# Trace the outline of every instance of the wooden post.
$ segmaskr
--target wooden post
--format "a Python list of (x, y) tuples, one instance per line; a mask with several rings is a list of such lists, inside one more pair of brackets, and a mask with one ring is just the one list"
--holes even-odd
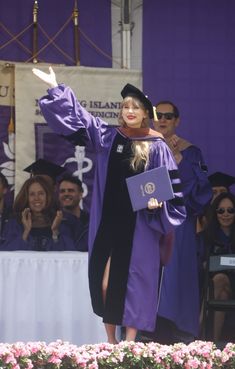
[(131, 51), (130, 53), (131, 47), (131, 23), (130, 19), (131, 7), (131, 0), (122, 0), (122, 22), (121, 20), (122, 28), (122, 68), (129, 69), (130, 69), (131, 65)]
[(33, 13), (33, 51), (32, 60), (35, 65), (38, 61), (38, 54), (37, 56), (38, 50), (38, 28), (37, 24), (38, 8), (38, 1), (36, 0), (34, 0)]
[(78, 20), (78, 9), (77, 0), (75, 0), (74, 5), (73, 15), (74, 29), (74, 47), (75, 59), (75, 63), (76, 65), (80, 65), (80, 52), (79, 37)]

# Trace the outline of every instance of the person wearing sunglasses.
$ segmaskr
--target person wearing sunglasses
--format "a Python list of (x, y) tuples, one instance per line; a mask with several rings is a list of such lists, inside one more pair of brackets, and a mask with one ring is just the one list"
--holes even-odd
[[(214, 200), (209, 209), (208, 216), (208, 221), (205, 230), (198, 234), (198, 236), (200, 243), (200, 253), (202, 268), (205, 261), (210, 255), (229, 254), (235, 254), (235, 197), (232, 193), (224, 192), (217, 196)], [(230, 272), (224, 273), (219, 272), (213, 276), (214, 298), (220, 300), (227, 300), (235, 297), (235, 275)], [(215, 312), (214, 321), (214, 335), (213, 339), (215, 342), (221, 339), (221, 336), (225, 319), (225, 312)]]
[[(223, 172), (218, 171), (209, 175), (208, 178), (212, 189), (213, 195), (211, 202), (212, 203), (217, 196), (222, 193), (227, 192), (231, 192), (231, 188), (235, 183), (235, 177)], [(207, 222), (208, 214), (210, 207), (211, 203), (210, 205), (209, 203), (203, 214), (199, 217), (198, 216), (197, 231), (198, 232), (202, 231), (205, 227)]]
[[(160, 101), (155, 106), (155, 112), (154, 125), (155, 129), (163, 135), (174, 156), (175, 160), (178, 165), (178, 172), (181, 179), (187, 214), (186, 222), (175, 230), (175, 239), (172, 258), (167, 266), (165, 266), (162, 286), (158, 317), (159, 325), (166, 321), (166, 324), (172, 323), (173, 327), (171, 335), (166, 343), (172, 343), (180, 341), (187, 343), (193, 340), (199, 335), (199, 329), (200, 299), (198, 277), (197, 250), (196, 227), (197, 216), (203, 213), (212, 196), (212, 191), (207, 176), (207, 172), (203, 156), (199, 148), (176, 134), (180, 121), (180, 115), (179, 110), (175, 104), (170, 101)], [(156, 339), (162, 339), (158, 335)]]
[(220, 193), (229, 192), (230, 192), (230, 187), (234, 185), (235, 183), (235, 177), (230, 175), (226, 173), (220, 172), (214, 172), (216, 173), (212, 173), (208, 178), (212, 187), (213, 195), (212, 202)]

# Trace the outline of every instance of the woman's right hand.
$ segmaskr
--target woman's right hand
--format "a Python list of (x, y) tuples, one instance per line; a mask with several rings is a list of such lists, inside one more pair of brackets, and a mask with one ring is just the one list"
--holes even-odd
[(181, 153), (179, 143), (180, 145), (180, 138), (176, 135), (175, 134), (170, 137), (171, 138), (166, 139), (166, 142), (169, 147), (171, 150), (173, 154), (177, 164), (179, 164), (181, 161), (183, 157)]
[(23, 235), (23, 239), (26, 240), (32, 227), (32, 219), (31, 212), (29, 208), (25, 208), (22, 213), (22, 222), (24, 229)]
[(51, 229), (52, 233), (52, 237), (53, 239), (57, 239), (59, 234), (59, 228), (61, 223), (63, 219), (63, 212), (60, 210), (59, 209), (56, 213), (56, 215), (52, 223)]
[(37, 68), (33, 68), (32, 71), (36, 76), (44, 82), (48, 84), (51, 88), (59, 86), (56, 80), (56, 76), (52, 67), (50, 65), (49, 69), (49, 73), (46, 73)]
[(22, 213), (22, 223), (24, 227), (25, 230), (29, 230), (30, 231), (32, 227), (32, 219), (31, 212), (29, 208), (25, 208)]
[(151, 210), (159, 208), (162, 208), (163, 203), (161, 202), (157, 202), (159, 201), (155, 198), (150, 198), (147, 205), (148, 209)]

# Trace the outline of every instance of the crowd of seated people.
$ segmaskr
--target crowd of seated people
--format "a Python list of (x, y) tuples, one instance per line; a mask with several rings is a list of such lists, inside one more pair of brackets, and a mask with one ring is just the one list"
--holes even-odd
[(25, 181), (15, 198), (11, 212), (4, 207), (4, 196), (7, 191), (7, 181), (1, 173), (0, 182), (0, 210), (1, 220), (0, 225), (1, 237), (0, 241), (1, 245), (0, 251), (14, 251), (18, 250), (39, 251), (88, 251), (88, 232), (89, 214), (80, 208), (80, 203), (83, 193), (82, 182), (78, 179), (74, 178), (70, 173), (61, 178), (59, 185), (54, 179), (66, 171), (60, 167), (42, 159), (41, 159), (25, 170), (30, 171), (31, 177)]
[(70, 230), (63, 221), (63, 214), (61, 210), (57, 210), (56, 207), (54, 194), (52, 188), (42, 176), (35, 176), (25, 181), (22, 187), (16, 197), (13, 207), (13, 217), (9, 220), (5, 227), (3, 234), (4, 241), (2, 245), (1, 249), (10, 251), (17, 250), (50, 251), (76, 250), (74, 244)]

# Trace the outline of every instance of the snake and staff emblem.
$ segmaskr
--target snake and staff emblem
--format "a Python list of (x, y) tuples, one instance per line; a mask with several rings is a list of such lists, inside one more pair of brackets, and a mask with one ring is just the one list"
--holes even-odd
[(77, 167), (75, 171), (73, 172), (73, 176), (78, 177), (83, 183), (83, 190), (84, 190), (83, 194), (83, 198), (87, 197), (88, 192), (88, 188), (86, 184), (84, 183), (83, 178), (84, 173), (91, 171), (93, 164), (91, 159), (85, 156), (86, 155), (85, 148), (86, 147), (80, 146), (75, 146), (74, 156), (67, 159), (65, 161), (62, 165), (62, 166), (66, 166), (68, 164), (72, 163), (76, 163)]

